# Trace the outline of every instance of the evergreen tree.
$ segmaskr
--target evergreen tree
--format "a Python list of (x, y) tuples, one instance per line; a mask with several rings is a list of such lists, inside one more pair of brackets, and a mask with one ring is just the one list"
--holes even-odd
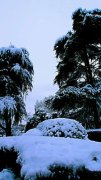
[(16, 123), (20, 121), (21, 118), (26, 112), (24, 100), (25, 95), (27, 95), (28, 91), (32, 89), (32, 79), (34, 71), (33, 70), (33, 66), (29, 58), (29, 54), (27, 50), (24, 48), (16, 48), (13, 46), (9, 46), (11, 47), (6, 47), (0, 48), (0, 86), (1, 84), (0, 91), (0, 126), (5, 132), (7, 137), (11, 135), (11, 128), (13, 124), (13, 123), (17, 122)]
[(57, 74), (55, 78), (55, 84), (56, 82), (59, 86), (59, 90), (56, 94), (53, 105), (55, 106), (53, 107), (60, 108), (64, 103), (64, 106), (68, 104), (72, 107), (76, 108), (82, 105), (84, 111), (84, 105), (90, 112), (91, 110), (94, 117), (95, 125), (97, 127), (99, 127), (100, 113), (100, 107), (98, 102), (101, 96), (101, 32), (101, 10), (96, 9), (92, 11), (82, 10), (83, 9), (78, 9), (78, 10), (74, 12), (72, 17), (73, 21), (73, 28), (71, 32), (69, 32), (55, 43), (54, 49), (56, 53), (56, 56), (59, 60), (57, 67)]
[(40, 117), (40, 119), (41, 121), (47, 119), (53, 118), (53, 115), (58, 113), (55, 112), (57, 111), (54, 111), (52, 108), (52, 102), (54, 98), (54, 96), (47, 96), (49, 97), (45, 97), (43, 100), (39, 101), (36, 101), (35, 108), (35, 115)]

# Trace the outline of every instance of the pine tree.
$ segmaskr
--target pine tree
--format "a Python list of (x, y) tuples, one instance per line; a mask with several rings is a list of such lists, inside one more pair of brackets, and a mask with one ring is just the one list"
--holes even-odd
[[(60, 108), (59, 107), (59, 105), (65, 105), (69, 104), (69, 106), (75, 106), (76, 108), (82, 105), (86, 105), (87, 106), (89, 104), (88, 108), (91, 112), (91, 108), (92, 110), (95, 122), (95, 127), (99, 127), (100, 114), (100, 110), (99, 103), (98, 102), (101, 96), (101, 41), (101, 11), (97, 9), (90, 11), (79, 9), (74, 12), (72, 17), (73, 21), (73, 27), (72, 31), (67, 33), (64, 37), (58, 40), (55, 44), (54, 49), (56, 53), (56, 56), (59, 60), (57, 67), (57, 74), (55, 78), (55, 84), (56, 82), (59, 86), (59, 90), (56, 94), (56, 96), (54, 100), (54, 107)], [(60, 100), (62, 102), (59, 104)]]
[(34, 72), (33, 70), (33, 66), (29, 58), (29, 54), (27, 50), (24, 48), (17, 48), (13, 46), (9, 46), (11, 47), (6, 47), (0, 48), (0, 86), (1, 84), (0, 91), (0, 126), (5, 132), (7, 137), (11, 135), (11, 129), (14, 122), (19, 122), (21, 118), (26, 112), (24, 100), (25, 95), (27, 95), (28, 91), (32, 89), (32, 80)]

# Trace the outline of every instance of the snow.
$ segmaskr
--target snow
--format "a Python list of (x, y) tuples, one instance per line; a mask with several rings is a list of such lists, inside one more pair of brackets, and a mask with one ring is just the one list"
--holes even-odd
[[(9, 56), (13, 55), (11, 56), (17, 55), (21, 56), (21, 63), (22, 61), (23, 65), (26, 65), (26, 69), (28, 67), (32, 68), (33, 66), (32, 62), (29, 60), (29, 55), (28, 51), (24, 48), (16, 48), (15, 46), (11, 45), (12, 46), (5, 47), (1, 47), (0, 50), (0, 55), (2, 60), (5, 58), (3, 56), (6, 54), (10, 55), (9, 54), (11, 55)], [(16, 69), (18, 69), (17, 65), (15, 68)], [(9, 59), (8, 57), (7, 62)]]
[(101, 88), (100, 87), (98, 88), (95, 87), (94, 89), (90, 84), (85, 85), (82, 89), (81, 87), (81, 93), (85, 93), (82, 95), (85, 95), (89, 97), (90, 96), (95, 96), (99, 93), (101, 93)]
[[(83, 166), (89, 170), (94, 171), (101, 171), (101, 143), (96, 142), (88, 140), (75, 139), (71, 138), (57, 137), (37, 136), (29, 135), (31, 136), (6, 137), (0, 138), (0, 149), (1, 147), (5, 147), (8, 149), (14, 147), (15, 150), (19, 152), (18, 155), (17, 162), (21, 164), (21, 175), (25, 180), (29, 179), (29, 180), (33, 178), (33, 180), (35, 179), (37, 175), (43, 175), (48, 177), (52, 172), (51, 173), (50, 166), (52, 166), (59, 165), (63, 167), (69, 167), (67, 166), (73, 167), (74, 171), (75, 172), (77, 168), (82, 167), (84, 167)], [(96, 161), (95, 159), (96, 156)]]
[(23, 68), (21, 68), (23, 78), (29, 79), (30, 81), (31, 78), (31, 74), (28, 72), (29, 71)]
[(9, 46), (7, 47), (1, 47), (0, 50), (0, 55), (2, 55), (8, 52), (12, 52), (10, 53), (14, 54), (18, 52), (21, 53), (21, 52), (20, 48), (16, 48), (13, 46)]
[(99, 82), (99, 86), (97, 83), (96, 87), (92, 87), (92, 85), (88, 84), (81, 88), (77, 88), (72, 86), (68, 86), (67, 88), (62, 88), (57, 91), (56, 96), (58, 99), (60, 97), (61, 99), (61, 96), (64, 96), (68, 98), (71, 94), (77, 97), (78, 98), (87, 98), (94, 99), (100, 95), (101, 93), (101, 86)]
[(48, 136), (67, 137), (76, 138), (87, 139), (87, 133), (84, 127), (77, 121), (72, 119), (64, 118), (56, 118), (54, 119), (49, 119), (42, 122), (38, 124), (37, 128), (42, 131), (42, 132), (44, 136)]
[(96, 22), (99, 23), (101, 22), (101, 15), (96, 14), (94, 15), (95, 14), (90, 14), (91, 12), (90, 13), (88, 12), (85, 16), (83, 21), (83, 25), (85, 25), (88, 20), (89, 19), (92, 23), (92, 28), (95, 24), (96, 27)]
[(19, 73), (21, 68), (19, 64), (17, 63), (12, 67), (11, 71), (12, 70), (17, 73)]
[(3, 169), (0, 173), (0, 180), (14, 180), (14, 175), (11, 171), (7, 169)]
[(28, 135), (38, 136), (42, 136), (43, 134), (41, 133), (43, 132), (36, 128), (32, 129), (29, 130), (25, 133), (22, 135), (27, 135), (30, 136)]
[(0, 109), (1, 115), (5, 110), (6, 109), (7, 109), (12, 112), (12, 110), (13, 112), (15, 108), (16, 110), (16, 103), (13, 97), (7, 96), (3, 97), (0, 97)]
[(101, 128), (96, 128), (98, 129), (88, 129), (87, 132), (97, 132), (95, 131), (100, 132), (101, 132)]

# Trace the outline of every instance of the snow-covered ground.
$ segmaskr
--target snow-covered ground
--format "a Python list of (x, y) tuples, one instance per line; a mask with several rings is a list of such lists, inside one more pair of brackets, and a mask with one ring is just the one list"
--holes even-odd
[(84, 140), (71, 138), (57, 137), (38, 136), (34, 136), (34, 134), (26, 134), (26, 136), (22, 135), (23, 136), (4, 137), (0, 138), (0, 149), (1, 147), (5, 147), (8, 149), (14, 147), (15, 150), (19, 152), (17, 160), (21, 165), (21, 176), (23, 176), (25, 180), (28, 180), (35, 179), (36, 175), (42, 175), (47, 176), (51, 174), (50, 167), (52, 165), (59, 165), (63, 167), (73, 167), (74, 171), (78, 168), (83, 166), (87, 169), (93, 171), (101, 171), (101, 143), (96, 142), (88, 140)]

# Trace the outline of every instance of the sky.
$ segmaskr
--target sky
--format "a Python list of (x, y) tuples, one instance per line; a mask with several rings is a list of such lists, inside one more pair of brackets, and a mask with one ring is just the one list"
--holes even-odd
[(34, 67), (33, 88), (32, 92), (30, 92), (26, 98), (26, 104), (27, 112), (33, 114), (34, 110), (34, 106), (37, 100), (43, 100), (44, 98), (54, 94), (58, 90), (58, 86), (53, 83), (56, 74), (56, 70), (57, 60), (55, 56), (55, 52), (53, 50), (56, 40), (66, 34), (72, 27), (72, 14), (76, 9), (81, 8), (89, 10), (97, 8), (101, 9), (101, 0), (0, 0), (0, 47), (4, 46), (8, 46), (11, 44), (17, 47), (23, 47), (27, 49), (30, 55), (30, 59), (32, 62)]

